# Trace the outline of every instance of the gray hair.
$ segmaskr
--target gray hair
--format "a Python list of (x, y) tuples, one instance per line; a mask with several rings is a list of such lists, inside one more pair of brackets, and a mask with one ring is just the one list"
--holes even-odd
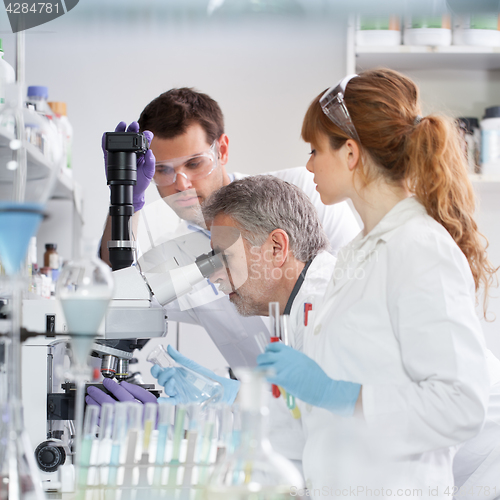
[(271, 175), (256, 175), (234, 181), (218, 190), (209, 197), (202, 207), (202, 212), (208, 227), (215, 217), (220, 214), (228, 215), (237, 223), (246, 239), (254, 246), (261, 246), (272, 231), (279, 228), (284, 230), (288, 235), (290, 243), (290, 249), (299, 261), (306, 262), (323, 250), (329, 248), (329, 242), (319, 220), (315, 207), (303, 191), (291, 184)]

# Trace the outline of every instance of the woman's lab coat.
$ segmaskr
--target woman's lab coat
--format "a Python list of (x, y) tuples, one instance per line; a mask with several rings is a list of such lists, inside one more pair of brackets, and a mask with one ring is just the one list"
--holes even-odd
[(321, 305), (310, 313), (311, 320), (304, 334), (304, 352), (317, 361), (332, 379), (356, 382), (362, 385), (362, 415), (348, 418), (335, 415), (326, 410), (300, 403), (306, 440), (303, 458), (304, 474), (312, 496), (396, 496), (398, 489), (406, 491), (405, 497), (451, 498), (453, 485), (452, 462), (457, 445), (475, 436), (483, 424), (489, 388), (484, 341), (475, 309), (474, 282), (467, 260), (446, 230), (427, 214), (423, 206), (412, 197), (397, 204), (366, 237), (361, 234), (339, 253), (334, 274)]

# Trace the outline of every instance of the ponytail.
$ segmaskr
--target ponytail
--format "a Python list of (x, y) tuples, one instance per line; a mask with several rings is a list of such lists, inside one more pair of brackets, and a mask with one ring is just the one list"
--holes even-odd
[[(412, 80), (397, 72), (384, 68), (366, 71), (349, 81), (345, 91), (344, 100), (359, 137), (362, 149), (368, 154), (377, 168), (368, 168), (362, 163), (358, 165), (357, 171), (363, 184), (367, 185), (380, 175), (385, 181), (397, 185), (406, 184), (409, 189), (425, 207), (428, 214), (445, 227), (466, 257), (473, 275), (476, 291), (484, 287), (484, 312), (486, 313), (487, 300), (489, 287), (496, 283), (496, 270), (489, 261), (486, 253), (487, 241), (479, 232), (474, 218), (475, 198), (472, 184), (467, 173), (467, 163), (461, 145), (457, 127), (451, 119), (433, 115), (421, 118), (418, 89)], [(306, 142), (317, 142), (320, 135), (328, 137), (332, 150), (338, 150), (349, 137), (323, 113), (319, 102), (322, 93), (311, 103), (304, 119), (301, 135)]]
[(408, 160), (406, 179), (410, 189), (424, 206), (428, 214), (446, 228), (466, 257), (473, 275), (476, 291), (484, 286), (484, 312), (487, 306), (488, 288), (494, 284), (496, 270), (490, 263), (486, 252), (487, 242), (478, 230), (474, 217), (475, 207), (475, 197), (473, 187), (467, 172), (467, 166), (460, 142), (457, 127), (451, 119), (435, 115), (431, 115), (422, 119), (408, 139), (406, 148)]

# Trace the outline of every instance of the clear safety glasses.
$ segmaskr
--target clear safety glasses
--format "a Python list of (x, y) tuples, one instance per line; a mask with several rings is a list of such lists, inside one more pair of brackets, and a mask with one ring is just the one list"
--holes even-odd
[(323, 111), (328, 118), (351, 138), (361, 142), (344, 101), (345, 90), (348, 83), (351, 79), (357, 77), (357, 74), (352, 74), (347, 76), (336, 85), (327, 90), (320, 100), (320, 104)]
[(214, 141), (208, 150), (198, 154), (185, 156), (163, 161), (157, 161), (155, 164), (155, 173), (153, 179), (154, 183), (159, 186), (169, 186), (175, 183), (178, 175), (181, 175), (191, 181), (202, 179), (210, 175), (218, 165), (217, 158), (218, 153), (217, 148), (217, 141)]

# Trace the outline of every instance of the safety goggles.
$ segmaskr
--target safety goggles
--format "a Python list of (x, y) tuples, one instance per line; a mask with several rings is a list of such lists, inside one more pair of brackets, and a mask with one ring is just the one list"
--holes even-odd
[(194, 155), (189, 155), (168, 160), (155, 162), (155, 173), (153, 179), (154, 183), (159, 186), (169, 186), (175, 183), (178, 175), (181, 175), (190, 181), (202, 179), (210, 175), (218, 165), (217, 158), (218, 153), (217, 148), (217, 141), (214, 141), (208, 150)]
[(351, 79), (357, 77), (357, 74), (352, 74), (347, 76), (336, 85), (327, 90), (320, 99), (320, 103), (322, 110), (329, 119), (351, 138), (361, 142), (344, 101), (345, 90), (348, 83)]

